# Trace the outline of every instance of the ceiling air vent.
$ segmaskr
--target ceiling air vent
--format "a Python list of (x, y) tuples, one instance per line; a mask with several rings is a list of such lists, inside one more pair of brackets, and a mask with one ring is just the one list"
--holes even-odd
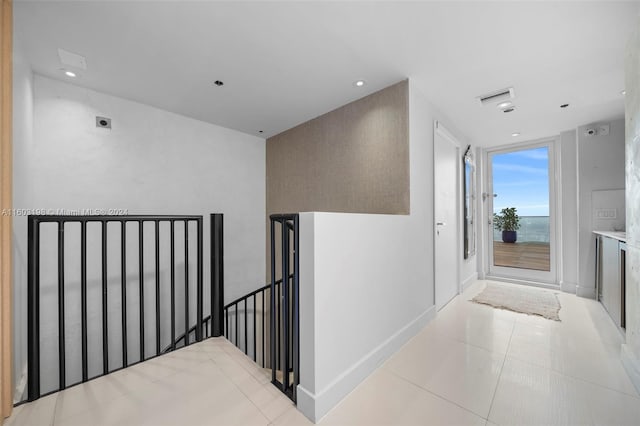
[(87, 70), (86, 58), (84, 56), (65, 50), (61, 48), (58, 48), (58, 54), (61, 64), (72, 66), (83, 70)]
[(494, 105), (515, 98), (514, 88), (510, 87), (477, 97), (481, 105)]

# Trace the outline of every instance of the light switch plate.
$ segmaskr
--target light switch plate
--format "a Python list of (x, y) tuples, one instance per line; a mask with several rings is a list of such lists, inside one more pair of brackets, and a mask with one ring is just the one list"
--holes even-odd
[(595, 210), (595, 215), (596, 219), (603, 219), (607, 220), (616, 219), (617, 217), (617, 209), (613, 208), (600, 208)]
[(609, 135), (610, 131), (610, 125), (608, 124), (602, 124), (598, 126), (597, 133), (600, 136), (604, 136)]

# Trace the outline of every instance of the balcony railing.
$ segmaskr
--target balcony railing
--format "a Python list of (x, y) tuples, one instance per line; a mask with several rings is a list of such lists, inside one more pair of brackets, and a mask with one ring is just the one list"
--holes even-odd
[[(520, 227), (517, 232), (517, 238), (518, 242), (530, 242), (549, 243), (549, 232), (550, 228), (549, 223), (549, 216), (520, 216)], [(502, 241), (501, 231), (494, 228), (494, 241)]]

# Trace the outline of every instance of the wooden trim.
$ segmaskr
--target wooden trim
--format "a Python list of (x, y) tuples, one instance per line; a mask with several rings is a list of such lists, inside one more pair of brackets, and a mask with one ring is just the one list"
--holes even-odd
[(0, 106), (0, 275), (0, 384), (0, 423), (11, 414), (12, 406), (12, 305), (12, 296), (11, 292), (12, 280), (12, 227), (11, 216), (2, 213), (12, 208), (12, 15), (12, 0), (1, 0), (0, 26), (1, 66), (0, 72), (1, 82), (0, 92), (2, 100)]

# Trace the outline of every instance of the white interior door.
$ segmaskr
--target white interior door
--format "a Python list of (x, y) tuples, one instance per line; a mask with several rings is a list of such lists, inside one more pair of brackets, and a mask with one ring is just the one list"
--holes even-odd
[(459, 144), (453, 137), (440, 123), (436, 122), (434, 140), (434, 233), (435, 303), (438, 310), (444, 306), (459, 293), (459, 273), (458, 259), (461, 253), (458, 249), (459, 237), (459, 173), (461, 160), (459, 156)]

